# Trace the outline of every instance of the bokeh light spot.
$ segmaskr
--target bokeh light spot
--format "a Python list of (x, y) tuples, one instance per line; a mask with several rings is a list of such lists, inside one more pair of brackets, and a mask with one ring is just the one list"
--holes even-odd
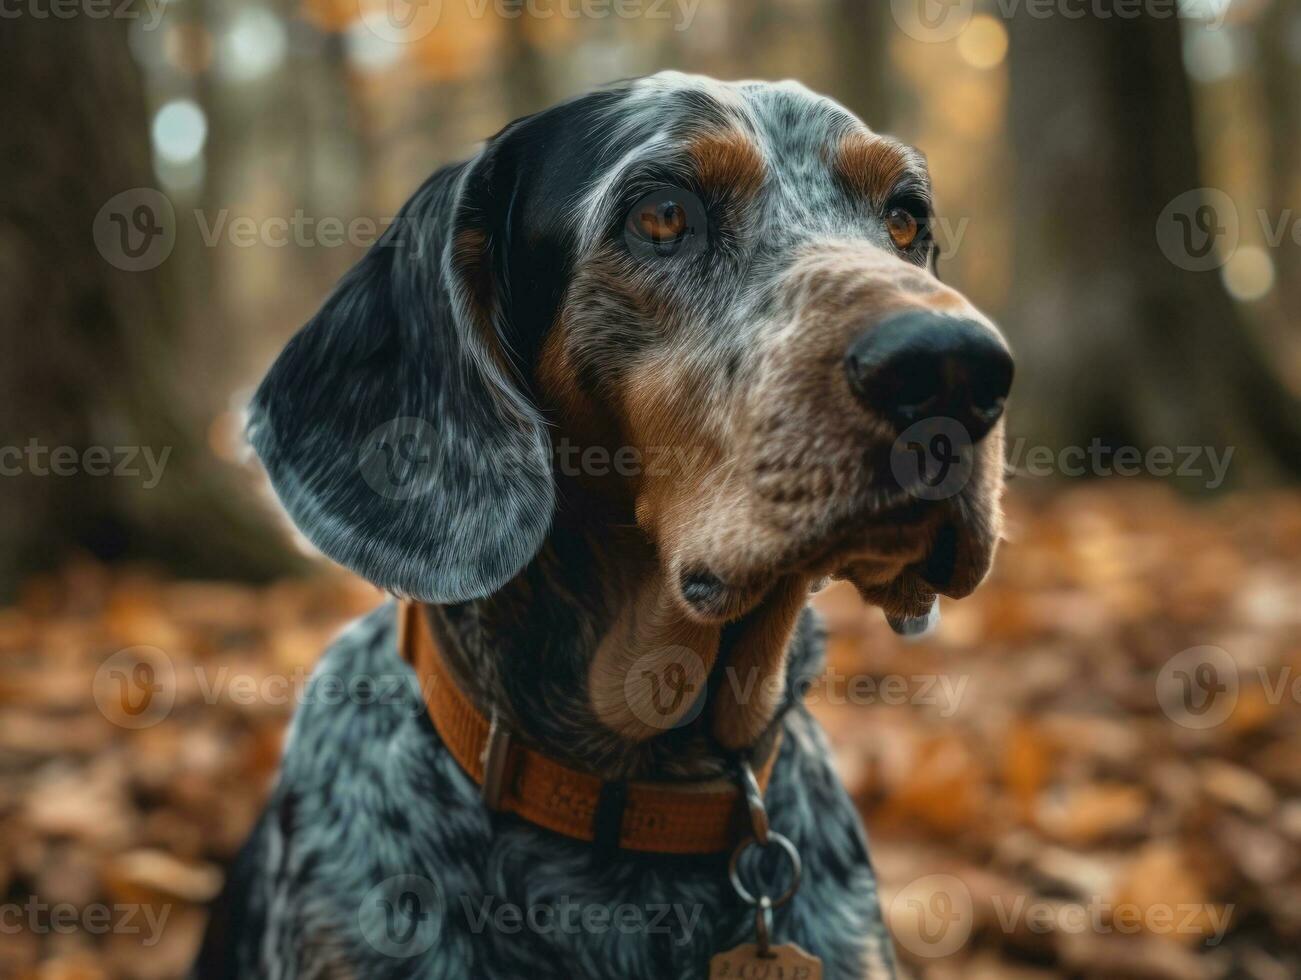
[(155, 153), (164, 162), (180, 164), (193, 160), (202, 153), (207, 133), (207, 122), (205, 114), (198, 104), (190, 99), (177, 99), (164, 104), (154, 116), (152, 127), (152, 137)]
[(360, 21), (355, 21), (348, 29), (344, 37), (346, 53), (349, 63), (364, 73), (378, 73), (388, 70), (401, 60), (405, 52), (403, 45), (383, 38), (371, 31)]
[(969, 25), (957, 38), (958, 53), (967, 64), (978, 69), (990, 69), (1002, 63), (1006, 56), (1008, 48), (1008, 36), (1006, 28), (1001, 21), (988, 14), (974, 16)]
[(218, 67), (223, 76), (234, 81), (252, 81), (268, 74), (280, 66), (284, 58), (287, 45), (286, 33), (281, 20), (264, 7), (248, 7), (238, 13), (220, 41)]
[(1227, 29), (1213, 29), (1197, 26), (1185, 32), (1183, 44), (1183, 58), (1188, 74), (1201, 83), (1209, 83), (1230, 77), (1238, 71), (1239, 63), (1238, 53), (1233, 39)]
[(1275, 270), (1272, 258), (1266, 249), (1258, 245), (1244, 245), (1238, 248), (1220, 271), (1226, 288), (1235, 299), (1244, 302), (1256, 301), (1270, 292), (1275, 280)]

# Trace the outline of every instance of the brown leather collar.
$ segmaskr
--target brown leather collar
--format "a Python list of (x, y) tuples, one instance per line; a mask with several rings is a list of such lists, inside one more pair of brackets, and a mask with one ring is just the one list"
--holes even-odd
[[(398, 605), (398, 644), (401, 655), (416, 671), (431, 719), (447, 748), (464, 771), (481, 786), (485, 802), (491, 809), (512, 813), (543, 828), (575, 839), (611, 844), (627, 850), (677, 854), (708, 854), (727, 850), (747, 834), (745, 795), (735, 784), (722, 780), (693, 783), (612, 782), (568, 767), (517, 741), (495, 718), (490, 721), (471, 702), (452, 677), (431, 631), (425, 606), (402, 600)], [(760, 795), (765, 790), (781, 745), (779, 736), (769, 748), (766, 761), (755, 770)]]

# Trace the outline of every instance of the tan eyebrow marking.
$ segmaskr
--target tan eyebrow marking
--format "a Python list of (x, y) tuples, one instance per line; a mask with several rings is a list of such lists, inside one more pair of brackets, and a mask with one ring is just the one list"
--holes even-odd
[(766, 176), (766, 167), (758, 149), (752, 141), (738, 129), (730, 128), (721, 131), (702, 133), (688, 145), (688, 152), (695, 165), (699, 179), (704, 187), (735, 193), (748, 198), (757, 194)]
[(902, 179), (916, 169), (914, 160), (905, 147), (891, 139), (870, 133), (854, 132), (842, 137), (830, 161), (833, 172), (854, 193), (865, 198), (878, 208), (884, 205), (889, 194)]

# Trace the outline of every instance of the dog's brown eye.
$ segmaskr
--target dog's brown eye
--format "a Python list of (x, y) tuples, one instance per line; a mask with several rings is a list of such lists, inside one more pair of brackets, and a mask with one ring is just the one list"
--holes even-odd
[(919, 224), (917, 219), (913, 214), (901, 207), (890, 208), (886, 215), (886, 225), (892, 240), (898, 249), (907, 250), (916, 240), (919, 229)]
[(673, 258), (680, 258), (701, 253), (708, 239), (706, 211), (701, 201), (691, 192), (682, 187), (662, 187), (644, 196), (628, 211), (624, 225), (624, 238), (630, 250), (636, 257), (651, 261)]
[(638, 226), (643, 234), (650, 240), (657, 243), (670, 242), (680, 237), (687, 229), (688, 220), (686, 208), (672, 199), (656, 202), (647, 202), (639, 208), (637, 215)]

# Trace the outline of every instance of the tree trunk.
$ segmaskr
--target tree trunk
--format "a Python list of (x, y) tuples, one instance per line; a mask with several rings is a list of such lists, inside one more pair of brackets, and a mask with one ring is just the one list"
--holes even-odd
[(528, 5), (522, 0), (503, 0), (503, 10), (507, 15), (502, 52), (501, 83), (508, 119), (515, 119), (540, 111), (551, 103), (549, 79), (541, 52), (537, 50), (532, 34), (534, 27)]
[(1272, 371), (1213, 267), (1193, 272), (1206, 236), (1185, 242), (1175, 233), (1193, 217), (1219, 228), (1228, 216), (1197, 211), (1198, 198), (1181, 198), (1182, 219), (1171, 217), (1166, 205), (1201, 186), (1189, 86), (1181, 58), (1181, 26), (1175, 18), (1104, 16), (1034, 18), (1022, 11), (1011, 22), (1011, 120), (1017, 172), (1014, 308), (1008, 326), (1019, 361), (1011, 420), (1014, 434), (1051, 447), (1088, 446), (1096, 436), (1105, 446), (1234, 448), (1230, 479), (1301, 472), (1301, 410)]
[(891, 132), (894, 102), (897, 94), (893, 86), (894, 74), (890, 68), (889, 40), (893, 23), (888, 2), (865, 2), (861, 0), (834, 0), (827, 14), (832, 58), (828, 59), (831, 69), (821, 88), (861, 118), (875, 131), (885, 133)]
[[(1301, 64), (1293, 50), (1301, 33), (1301, 12), (1294, 3), (1275, 0), (1264, 17), (1258, 34), (1266, 127), (1269, 140), (1269, 159), (1267, 201), (1271, 221), (1282, 221), (1286, 231), (1301, 221)], [(1277, 264), (1278, 303), (1287, 321), (1294, 325), (1301, 321), (1301, 244), (1286, 235), (1271, 252)]]
[(0, 150), (13, 165), (0, 189), (0, 307), (5, 316), (0, 381), (6, 400), (0, 444), (5, 500), (0, 512), (0, 593), (10, 593), (23, 573), (84, 551), (101, 558), (158, 558), (182, 572), (262, 578), (290, 567), (291, 559), (233, 476), (208, 453), (202, 425), (184, 414), (186, 371), (170, 357), (178, 343), (178, 310), (166, 256), (177, 226), (164, 198), (153, 189), (144, 98), (127, 43), (127, 22), (81, 16), (65, 19), (24, 17), (8, 20), (0, 36)]

